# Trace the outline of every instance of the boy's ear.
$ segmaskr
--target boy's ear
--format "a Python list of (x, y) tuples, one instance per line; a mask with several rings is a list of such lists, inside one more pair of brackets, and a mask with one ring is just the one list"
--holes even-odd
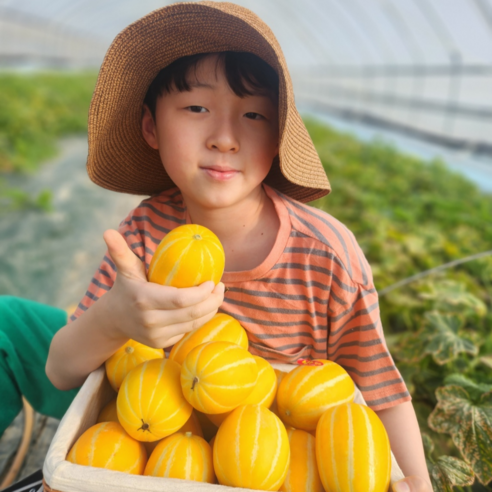
[(145, 140), (151, 148), (158, 150), (158, 144), (156, 128), (155, 122), (150, 110), (148, 106), (145, 103), (143, 107), (142, 122), (142, 134)]

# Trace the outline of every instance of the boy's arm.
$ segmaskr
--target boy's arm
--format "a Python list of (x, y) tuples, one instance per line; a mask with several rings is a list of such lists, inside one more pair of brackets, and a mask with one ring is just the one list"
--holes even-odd
[(130, 338), (148, 346), (164, 348), (175, 343), (186, 333), (202, 325), (214, 316), (223, 300), (224, 285), (220, 283), (215, 287), (211, 281), (196, 287), (179, 289), (148, 282), (146, 276), (144, 265), (128, 246), (119, 232), (110, 230), (104, 236), (110, 254), (117, 268), (117, 274), (113, 287), (78, 318), (58, 331), (52, 340), (46, 366), (46, 374), (55, 387), (62, 390), (67, 390), (81, 385), (90, 372), (98, 368), (110, 356)]
[[(419, 427), (416, 415), (411, 400), (392, 407), (375, 412), (383, 423), (388, 434), (392, 451), (406, 478), (397, 482), (394, 487), (395, 492), (432, 492), (432, 487), (426, 464), (425, 456)], [(405, 483), (409, 488), (404, 488)]]

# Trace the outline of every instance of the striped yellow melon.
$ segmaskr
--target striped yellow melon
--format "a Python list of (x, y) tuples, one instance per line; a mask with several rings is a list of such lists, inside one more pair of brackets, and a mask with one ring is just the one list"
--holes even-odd
[(195, 347), (203, 343), (214, 341), (225, 341), (237, 344), (247, 350), (248, 348), (248, 338), (246, 332), (239, 322), (232, 317), (226, 314), (218, 313), (208, 322), (196, 330), (188, 333), (178, 342), (173, 347), (168, 358), (177, 362), (182, 365), (187, 354)]
[(220, 281), (224, 270), (225, 262), (225, 254), (219, 239), (214, 233), (205, 227), (195, 224), (189, 224), (177, 227), (168, 233), (157, 247), (149, 266), (148, 275), (149, 281), (165, 285), (177, 287), (192, 287), (211, 280), (216, 284)]
[[(196, 435), (203, 438), (202, 430), (195, 411), (193, 411), (190, 417), (184, 425), (177, 432), (185, 433), (186, 432), (190, 432), (194, 435)], [(144, 445), (149, 455), (150, 456), (153, 451), (156, 447), (163, 439), (151, 442), (144, 442)]]
[(221, 413), (234, 409), (252, 392), (258, 377), (258, 366), (253, 356), (247, 351), (233, 343), (217, 341), (205, 343), (194, 348), (187, 356), (181, 368), (181, 384), (184, 396), (192, 406), (198, 410), (207, 414)]
[(389, 440), (384, 426), (374, 411), (366, 406), (353, 403), (349, 403), (329, 408), (319, 420), (316, 432), (316, 456), (321, 479), (326, 492), (344, 492), (348, 490), (355, 492), (387, 492), (390, 484), (391, 464), (391, 454)]
[(165, 356), (163, 349), (157, 348), (152, 348), (133, 340), (130, 340), (113, 354), (105, 363), (106, 374), (111, 385), (115, 391), (118, 391), (125, 376), (134, 368), (145, 361), (153, 359), (164, 358)]
[(289, 372), (283, 379), (279, 386), (277, 394), (277, 405), (280, 418), (289, 426), (308, 431), (314, 430), (321, 415), (329, 408), (333, 406), (353, 401), (355, 396), (355, 385), (347, 372), (339, 365), (334, 362), (326, 360), (315, 360), (306, 365), (302, 365)]
[(155, 441), (172, 434), (181, 428), (189, 418), (193, 408), (184, 398), (180, 382), (180, 365), (175, 362), (164, 359), (155, 359), (143, 363), (131, 371), (124, 380), (117, 397), (117, 409), (119, 422), (131, 436), (141, 441)]
[(119, 422), (117, 414), (116, 402), (116, 398), (114, 398), (103, 407), (98, 416), (97, 423), (106, 422)]
[(70, 462), (75, 464), (109, 469), (138, 475), (142, 474), (145, 468), (147, 460), (147, 454), (143, 444), (130, 437), (119, 423), (113, 422), (102, 422), (94, 425), (84, 432), (79, 438), (69, 452), (66, 459)]
[(218, 430), (213, 448), (214, 466), (216, 474), (220, 484), (231, 486), (274, 491), (278, 490), (284, 481), (287, 473), (290, 457), (290, 451), (287, 433), (285, 427), (278, 417), (265, 407), (258, 405), (242, 405), (237, 408), (227, 417)]
[[(263, 406), (269, 408), (275, 398), (277, 387), (277, 376), (272, 366), (264, 359), (258, 356), (253, 356), (256, 361), (258, 368), (258, 378), (255, 386), (253, 390), (245, 400), (240, 405), (251, 404), (258, 404)], [(226, 412), (224, 413), (207, 415), (210, 420), (215, 424), (219, 426), (231, 412)]]
[(316, 449), (315, 438), (308, 432), (301, 430), (290, 428), (287, 430), (291, 453), (291, 460), (285, 480), (280, 489), (282, 492), (324, 492), (318, 470), (316, 458)]
[(152, 453), (145, 468), (144, 475), (168, 478), (173, 478), (212, 483), (216, 482), (213, 466), (213, 460), (211, 447), (204, 439), (189, 432), (178, 432), (164, 439), (158, 444)]

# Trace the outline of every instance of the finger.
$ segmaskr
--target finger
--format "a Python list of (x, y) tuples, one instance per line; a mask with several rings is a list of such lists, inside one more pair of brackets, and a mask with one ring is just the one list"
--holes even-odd
[(393, 492), (432, 492), (432, 488), (430, 484), (423, 478), (419, 476), (413, 475), (398, 481), (393, 484)]
[(171, 325), (162, 329), (156, 339), (159, 347), (165, 348), (175, 344), (186, 334), (199, 328), (212, 319), (216, 315), (216, 311), (191, 322), (188, 322)]
[(221, 282), (216, 286), (211, 280), (198, 286), (186, 288), (179, 288), (164, 286), (149, 282), (142, 293), (145, 296), (149, 309), (168, 310), (179, 310), (188, 308), (204, 302), (211, 297), (216, 300), (214, 303), (223, 298), (224, 286)]
[(219, 291), (210, 294), (208, 298), (197, 304), (185, 308), (177, 309), (153, 309), (145, 313), (141, 321), (143, 326), (148, 330), (156, 330), (174, 325), (186, 323), (195, 323), (200, 319), (206, 316), (211, 318), (217, 311), (223, 301), (223, 295)]
[(130, 248), (123, 237), (118, 231), (109, 229), (104, 232), (103, 237), (108, 249), (110, 255), (117, 268), (118, 273), (128, 278), (133, 278), (147, 281), (144, 264), (135, 254)]

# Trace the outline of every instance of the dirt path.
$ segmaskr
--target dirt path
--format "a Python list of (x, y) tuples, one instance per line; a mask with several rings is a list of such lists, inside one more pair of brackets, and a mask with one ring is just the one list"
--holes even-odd
[(48, 213), (35, 211), (13, 212), (0, 215), (0, 293), (20, 296), (64, 308), (77, 303), (82, 297), (105, 251), (102, 234), (106, 228), (116, 228), (129, 211), (139, 203), (142, 198), (108, 191), (97, 186), (89, 180), (85, 167), (87, 152), (86, 138), (80, 137), (62, 140), (59, 157), (44, 165), (38, 173), (31, 176), (15, 178), (12, 183), (36, 195), (43, 189), (50, 189), (53, 194), (54, 212)]
[[(0, 215), (0, 294), (14, 295), (53, 305), (64, 309), (80, 301), (105, 251), (105, 245), (101, 235), (106, 228), (117, 228), (119, 223), (143, 198), (111, 192), (98, 187), (88, 179), (85, 167), (88, 146), (84, 137), (62, 140), (59, 157), (45, 164), (36, 175), (10, 178), (9, 182), (37, 196), (42, 189), (50, 189), (53, 194), (53, 212), (49, 213), (35, 211), (13, 212)], [(58, 425), (58, 420), (37, 415), (30, 450), (17, 479), (17, 481), (42, 467), (47, 450)], [(0, 440), (0, 477), (5, 474), (21, 439), (23, 427), (23, 416), (22, 411)]]

